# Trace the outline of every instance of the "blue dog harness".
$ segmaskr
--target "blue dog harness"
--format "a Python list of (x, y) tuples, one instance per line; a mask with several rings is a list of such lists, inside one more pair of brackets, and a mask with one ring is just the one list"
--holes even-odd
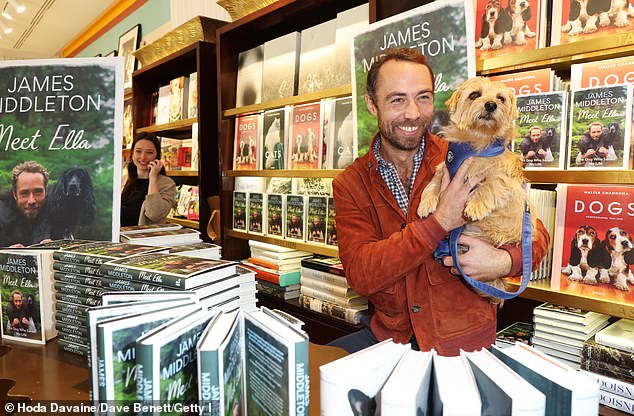
[[(442, 241), (434, 253), (434, 258), (442, 263), (442, 258), (451, 255), (455, 266), (471, 286), (489, 295), (502, 299), (509, 299), (515, 297), (524, 291), (529, 281), (532, 267), (532, 234), (528, 198), (525, 202), (522, 229), (522, 257), (523, 273), (519, 289), (515, 292), (508, 292), (471, 278), (465, 274), (458, 261), (458, 240), (464, 227), (459, 227), (449, 232), (449, 238)], [(450, 142), (446, 159), (446, 165), (452, 179), (463, 161), (472, 156), (483, 157), (491, 157), (501, 155), (506, 149), (503, 139), (499, 139), (478, 153), (469, 144)], [(522, 187), (526, 189), (525, 182)]]

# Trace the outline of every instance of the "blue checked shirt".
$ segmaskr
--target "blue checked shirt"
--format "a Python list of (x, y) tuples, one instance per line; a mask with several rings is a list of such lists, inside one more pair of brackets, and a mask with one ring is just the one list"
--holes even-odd
[(396, 168), (393, 163), (388, 163), (380, 156), (379, 151), (381, 147), (381, 138), (379, 134), (378, 140), (376, 140), (373, 149), (374, 155), (378, 162), (378, 170), (406, 217), (407, 216), (409, 201), (409, 197), (419, 169), (423, 159), (425, 143), (424, 139), (422, 140), (418, 151), (413, 157), (414, 165), (413, 174), (409, 185), (409, 189), (405, 189), (400, 179)]

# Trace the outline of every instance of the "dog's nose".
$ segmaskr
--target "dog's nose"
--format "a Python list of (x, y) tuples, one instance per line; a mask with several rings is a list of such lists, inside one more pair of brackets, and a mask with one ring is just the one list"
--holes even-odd
[(630, 244), (631, 244), (629, 241), (625, 240), (621, 242), (621, 244), (623, 247), (624, 248), (630, 248)]
[(587, 238), (585, 238), (581, 240), (582, 244), (587, 245), (589, 241)]
[(495, 102), (489, 101), (484, 104), (484, 106), (487, 112), (493, 112), (497, 109), (497, 105)]

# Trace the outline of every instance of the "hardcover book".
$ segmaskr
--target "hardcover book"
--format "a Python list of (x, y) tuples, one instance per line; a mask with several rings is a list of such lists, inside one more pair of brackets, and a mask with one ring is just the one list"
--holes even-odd
[(541, 317), (554, 320), (577, 324), (585, 326), (593, 322), (598, 319), (606, 319), (610, 316), (599, 313), (569, 306), (557, 305), (550, 303), (544, 303), (534, 308), (533, 312), (536, 317)]
[(246, 219), (247, 207), (247, 193), (243, 192), (233, 191), (233, 230), (247, 231), (247, 223)]
[(556, 92), (535, 94), (520, 96), (516, 99), (519, 116), (516, 122), (517, 135), (513, 143), (513, 151), (520, 155), (525, 170), (563, 170), (565, 158), (567, 94), (566, 90)]
[(248, 207), (247, 211), (248, 215), (248, 233), (263, 234), (266, 226), (263, 215), (266, 212), (264, 194), (257, 192), (250, 192), (248, 198)]
[(298, 95), (313, 93), (336, 87), (335, 69), (336, 18), (304, 29), (301, 33), (301, 42), (299, 64)]
[(170, 80), (170, 99), (169, 122), (174, 122), (186, 118), (188, 110), (187, 104), (189, 80), (186, 76), (181, 76)]
[(188, 79), (188, 83), (187, 110), (187, 118), (194, 118), (198, 117), (198, 72), (194, 72), (189, 75)]
[(271, 236), (284, 237), (285, 233), (286, 199), (284, 195), (278, 194), (266, 194), (266, 208), (267, 218), (266, 222), (267, 230), (266, 234)]
[(308, 224), (307, 237), (307, 241), (323, 244), (325, 244), (326, 238), (327, 202), (328, 197), (322, 196), (309, 195), (307, 199), (307, 220)]
[(195, 242), (197, 243), (181, 244), (169, 247), (169, 253), (187, 256), (204, 258), (211, 259), (221, 259), (221, 246), (212, 243), (202, 242)]
[(290, 97), (296, 94), (297, 81), (299, 74), (300, 32), (292, 32), (264, 43), (262, 79), (263, 84), (262, 91), (262, 100), (265, 102), (277, 99)]
[(143, 225), (127, 226), (121, 227), (120, 235), (128, 235), (132, 234), (149, 232), (154, 231), (158, 231), (175, 230), (183, 227), (179, 224), (171, 223), (167, 223), (147, 224)]
[[(3, 232), (0, 236), (0, 247), (7, 247), (17, 243), (27, 246), (44, 240), (68, 238), (117, 241), (119, 236), (123, 124), (123, 61), (119, 58), (100, 58), (8, 60), (0, 61), (1, 106), (0, 129), (4, 149), (0, 164), (0, 171), (5, 172), (0, 178), (0, 208)], [(29, 215), (34, 219), (28, 224), (11, 189), (26, 191), (23, 178), (19, 176), (13, 186), (11, 173), (14, 167), (34, 172), (38, 193), (35, 205)], [(41, 172), (47, 172), (48, 180), (46, 185)], [(38, 192), (46, 187), (46, 192)]]
[(351, 324), (356, 325), (360, 324), (362, 316), (366, 313), (368, 307), (350, 308), (345, 307), (306, 295), (301, 294), (299, 302), (300, 306), (331, 317), (343, 320)]
[(582, 185), (558, 184), (557, 191), (556, 227), (554, 237), (553, 266), (551, 282), (551, 289), (595, 299), (616, 301), (625, 304), (634, 304), (634, 293), (631, 289), (634, 282), (627, 262), (634, 253), (633, 246), (626, 233), (634, 227), (634, 186)]
[(388, 48), (415, 47), (428, 57), (428, 61), (435, 74), (436, 81), (434, 99), (434, 107), (440, 112), (446, 112), (445, 103), (460, 83), (476, 75), (475, 67), (474, 14), (472, 1), (456, 0), (439, 0), (378, 21), (367, 26), (366, 30), (361, 31), (354, 37), (353, 44), (354, 57), (352, 87), (354, 133), (354, 142), (358, 143), (358, 157), (367, 153), (371, 139), (378, 130), (376, 121), (367, 110), (365, 99), (367, 73), (375, 60)]
[(619, 84), (629, 84), (634, 82), (634, 56), (626, 56), (624, 57), (602, 60), (592, 61), (571, 65), (570, 70), (570, 88), (574, 90), (586, 88), (594, 88)]
[(369, 25), (369, 4), (366, 3), (343, 11), (338, 13), (336, 19), (335, 42), (335, 86), (342, 86), (351, 84), (351, 55), (350, 40), (357, 31), (364, 29)]
[(518, 342), (523, 342), (531, 346), (531, 340), (534, 330), (533, 325), (525, 322), (516, 322), (497, 332), (495, 344), (499, 347), (511, 346)]
[(286, 232), (285, 237), (287, 238), (296, 239), (304, 241), (305, 239), (306, 223), (306, 201), (304, 195), (286, 195)]
[(321, 169), (323, 138), (322, 102), (317, 102), (293, 106), (290, 110), (289, 135), (288, 146), (288, 169)]
[(571, 106), (567, 168), (579, 170), (597, 169), (606, 170), (621, 170), (629, 168), (631, 122), (632, 108), (632, 85), (620, 85), (582, 89), (571, 92)]
[(610, 377), (584, 370), (579, 371), (584, 374), (590, 378), (596, 381), (602, 391), (606, 392), (610, 392), (617, 395), (621, 397), (628, 398), (634, 400), (634, 384), (626, 382)]
[(140, 232), (131, 234), (122, 234), (120, 238), (122, 243), (145, 245), (168, 246), (180, 244), (196, 243), (200, 241), (200, 232), (190, 228), (178, 228), (176, 229), (168, 229), (164, 230)]
[(626, 351), (634, 354), (634, 321), (626, 318), (622, 318), (596, 333), (595, 338), (596, 343)]
[(179, 150), (182, 144), (182, 139), (176, 139), (161, 137), (161, 160), (166, 170), (180, 170), (179, 159), (178, 160)]
[(432, 364), (432, 358), (434, 354), (432, 351), (421, 351), (407, 350), (403, 355), (382, 388), (380, 396), (381, 415), (386, 416), (393, 416), (423, 414), (428, 409), (429, 393), (431, 384)]
[(161, 85), (158, 89), (156, 116), (156, 125), (166, 124), (170, 122), (170, 83), (162, 86)]
[(475, 416), (481, 414), (482, 402), (474, 376), (468, 361), (464, 355), (454, 356), (442, 356), (433, 353), (433, 371), (430, 394), (432, 414), (451, 414), (470, 415)]
[(262, 169), (267, 170), (280, 170), (285, 168), (285, 152), (287, 140), (287, 128), (288, 124), (286, 107), (278, 109), (268, 110), (263, 113), (262, 119), (264, 136), (262, 150)]
[(262, 147), (261, 132), (261, 117), (259, 113), (257, 114), (246, 115), (236, 117), (236, 121), (234, 145), (234, 153), (233, 170), (253, 170), (258, 169), (260, 160), (260, 152)]
[(577, 2), (563, 1), (554, 1), (552, 7), (550, 46), (561, 45), (593, 39), (610, 38), (629, 33), (633, 21), (629, 14), (629, 2), (616, 2), (612, 8), (610, 3), (597, 3), (597, 7), (584, 3), (585, 7), (582, 10)]
[(352, 97), (342, 97), (331, 101), (331, 107), (332, 121), (328, 129), (328, 147), (327, 145), (328, 155), (327, 160), (329, 169), (343, 169), (352, 163), (356, 156), (355, 151), (356, 147), (354, 143), (354, 131), (352, 116)]
[(67, 263), (94, 265), (98, 266), (108, 261), (125, 257), (154, 252), (168, 252), (165, 247), (119, 243), (107, 241), (82, 244), (78, 246), (62, 248), (53, 252), (53, 256), (54, 260)]
[(236, 107), (240, 107), (260, 103), (262, 99), (262, 80), (263, 64), (264, 46), (260, 45), (251, 49), (241, 52), (238, 57), (237, 85), (236, 90)]
[(338, 240), (336, 224), (336, 214), (334, 202), (334, 198), (328, 196), (328, 206), (327, 227), (327, 231), (326, 244), (333, 246), (338, 246)]
[[(634, 368), (634, 353), (621, 348), (617, 348), (597, 343), (594, 338), (589, 338), (584, 344), (581, 353), (582, 357), (587, 360), (601, 361), (613, 365), (621, 366), (627, 368)], [(634, 390), (632, 390), (632, 397), (634, 400)]]
[(518, 72), (514, 72), (506, 74), (489, 76), (490, 80), (501, 82), (503, 83), (513, 90), (516, 96), (520, 96), (532, 94), (539, 94), (552, 92), (554, 87), (554, 78), (555, 74), (553, 70), (549, 68), (541, 68), (533, 70)]

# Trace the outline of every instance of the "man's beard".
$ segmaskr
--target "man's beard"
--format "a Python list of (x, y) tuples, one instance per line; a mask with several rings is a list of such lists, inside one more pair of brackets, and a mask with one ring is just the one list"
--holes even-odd
[[(417, 149), (419, 146), (429, 125), (429, 120), (425, 120), (421, 118), (405, 123), (402, 122), (395, 125), (393, 123), (385, 122), (379, 116), (378, 121), (379, 130), (382, 140), (386, 140), (390, 145), (399, 150), (404, 151), (409, 151)], [(398, 126), (420, 127), (419, 136), (410, 138), (404, 140), (399, 138), (399, 133)]]

